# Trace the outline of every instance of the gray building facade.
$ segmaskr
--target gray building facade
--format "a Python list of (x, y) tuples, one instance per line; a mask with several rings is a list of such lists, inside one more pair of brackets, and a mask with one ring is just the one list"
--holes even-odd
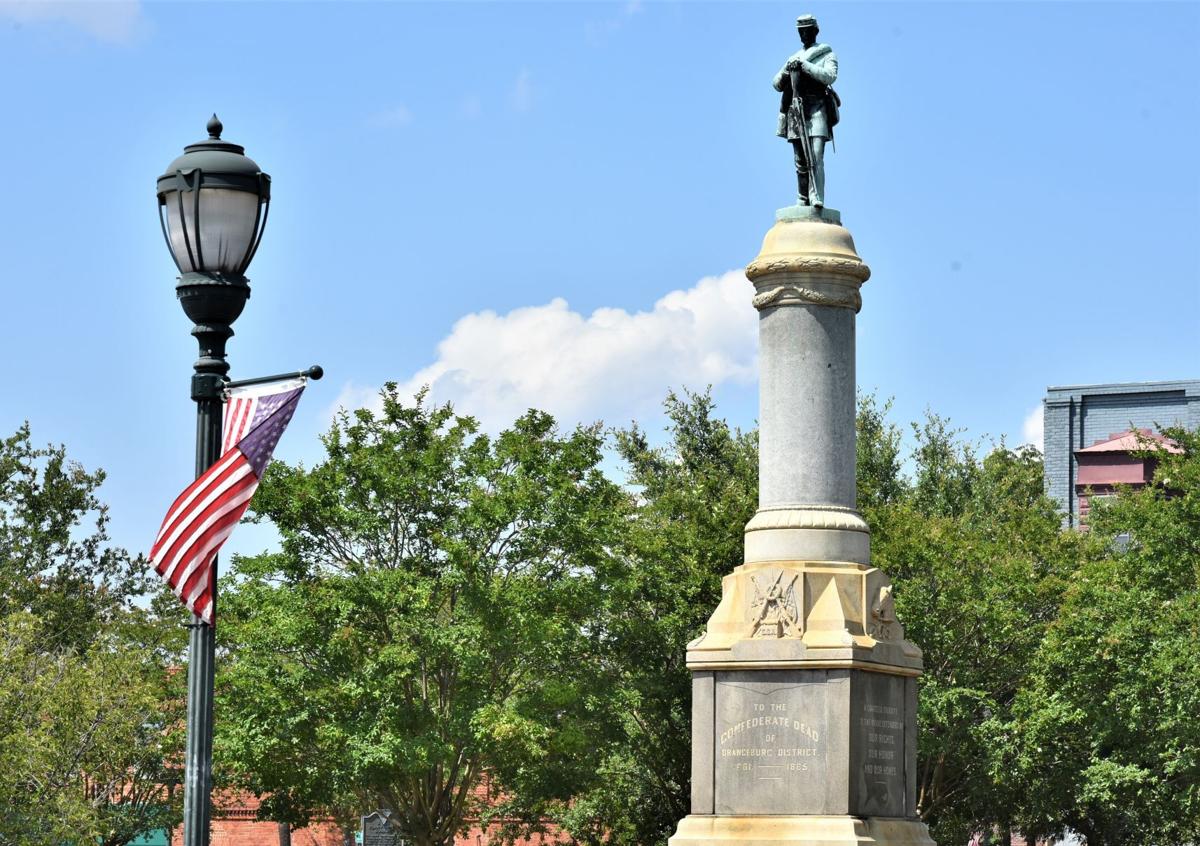
[(1049, 387), (1044, 402), (1044, 481), (1046, 493), (1057, 501), (1066, 514), (1069, 525), (1078, 525), (1079, 506), (1076, 490), (1077, 466), (1075, 451), (1092, 445), (1116, 433), (1136, 428), (1158, 428), (1172, 426), (1200, 429), (1200, 380), (1170, 381)]

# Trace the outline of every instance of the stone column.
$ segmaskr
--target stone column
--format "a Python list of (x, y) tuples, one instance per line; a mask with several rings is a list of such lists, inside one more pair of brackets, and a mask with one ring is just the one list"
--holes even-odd
[(766, 235), (762, 251), (746, 271), (756, 290), (753, 302), (760, 316), (760, 511), (746, 528), (746, 562), (805, 559), (867, 563), (869, 559), (869, 530), (855, 509), (855, 316), (861, 305), (859, 288), (871, 273), (855, 252), (852, 238), (834, 211), (817, 212), (809, 207), (792, 207)]
[(746, 527), (745, 562), (723, 580), (723, 596), (701, 637), (689, 644), (687, 658), (693, 677), (692, 813), (682, 821), (669, 846), (716, 844), (755, 846), (818, 846), (884, 844), (934, 846), (916, 812), (916, 679), (922, 668), (920, 649), (908, 641), (894, 613), (890, 581), (870, 563), (869, 529), (855, 508), (855, 316), (861, 305), (859, 288), (870, 276), (836, 210), (793, 207), (780, 211), (760, 253), (747, 269), (760, 319), (760, 508)]

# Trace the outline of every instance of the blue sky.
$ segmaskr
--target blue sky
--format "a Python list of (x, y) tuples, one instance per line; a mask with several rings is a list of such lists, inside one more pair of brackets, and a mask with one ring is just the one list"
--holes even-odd
[[(250, 272), (253, 295), (229, 345), (235, 379), (323, 363), (277, 455), (312, 462), (336, 404), (364, 402), (387, 379), (412, 388), (424, 383), (497, 429), (530, 404), (550, 409), (563, 419), (661, 425), (659, 405), (668, 388), (714, 386), (720, 412), (743, 427), (756, 421), (755, 316), (741, 268), (754, 256), (777, 208), (792, 201), (791, 149), (773, 134), (778, 101), (770, 78), (795, 47), (794, 16), (812, 11), (840, 58), (843, 119), (828, 165), (827, 203), (841, 211), (873, 273), (858, 324), (858, 384), (894, 399), (898, 422), (936, 410), (976, 436), (1023, 441), (1046, 385), (1197, 377), (1200, 324), (1200, 164), (1200, 6), (1189, 3), (463, 3), (0, 3), (0, 156), (6, 164), (0, 215), (6, 310), (0, 352), (8, 365), (0, 431), (30, 420), (36, 442), (62, 442), (85, 466), (106, 468), (116, 541), (145, 551), (168, 503), (191, 477), (194, 422), (187, 382), (196, 347), (172, 289), (175, 274), (155, 219), (154, 179), (217, 111), (227, 131), (275, 180), (269, 228)], [(271, 542), (263, 529), (242, 527), (227, 548), (250, 553)]]

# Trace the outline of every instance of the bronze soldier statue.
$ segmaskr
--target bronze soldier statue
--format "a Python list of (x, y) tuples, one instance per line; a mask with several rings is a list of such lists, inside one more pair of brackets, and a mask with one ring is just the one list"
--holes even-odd
[(778, 134), (793, 144), (799, 189), (799, 204), (813, 206), (819, 209), (824, 206), (824, 149), (826, 141), (832, 140), (832, 131), (838, 120), (838, 97), (830, 86), (837, 78), (838, 66), (836, 56), (828, 45), (815, 42), (819, 29), (814, 15), (801, 15), (795, 23), (804, 49), (792, 55), (774, 79), (773, 87), (782, 93)]

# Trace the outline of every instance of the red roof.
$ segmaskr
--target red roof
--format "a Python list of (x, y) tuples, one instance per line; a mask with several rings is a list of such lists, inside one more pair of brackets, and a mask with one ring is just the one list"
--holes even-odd
[(1183, 451), (1173, 442), (1150, 429), (1137, 429), (1111, 434), (1106, 439), (1102, 439), (1088, 447), (1075, 450), (1075, 455), (1084, 454), (1122, 452), (1126, 453), (1148, 448), (1160, 448), (1177, 455)]

